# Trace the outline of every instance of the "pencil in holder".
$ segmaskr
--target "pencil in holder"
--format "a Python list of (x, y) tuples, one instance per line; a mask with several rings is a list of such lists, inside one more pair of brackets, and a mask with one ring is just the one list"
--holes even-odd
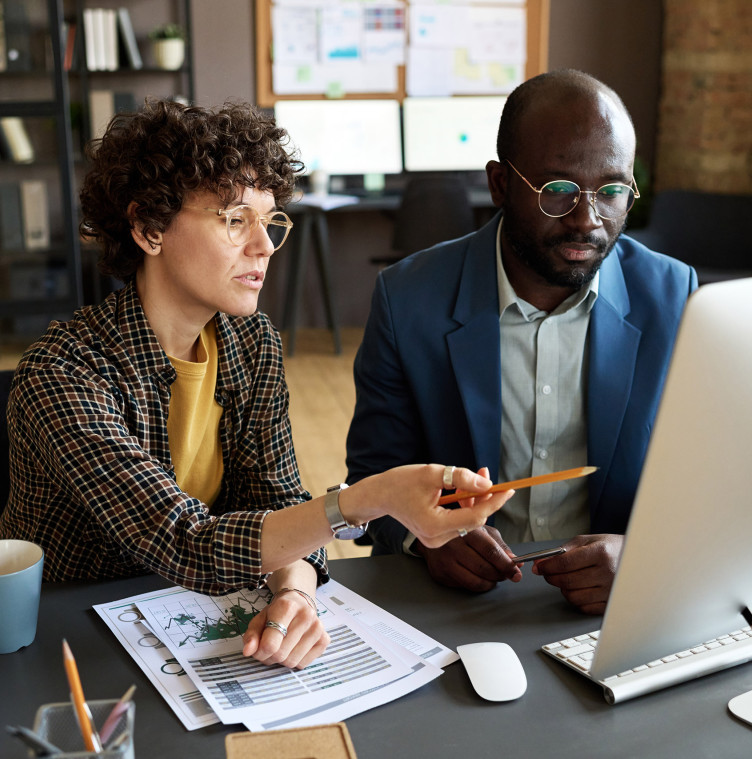
[[(56, 759), (134, 759), (134, 730), (135, 704), (130, 701), (118, 721), (106, 745), (101, 752), (93, 752), (85, 750), (83, 738), (72, 702), (45, 704), (39, 707), (35, 717), (34, 730), (40, 737), (59, 748), (62, 753), (55, 754)], [(110, 700), (87, 701), (94, 724), (99, 730), (114, 707), (120, 702), (116, 699)]]

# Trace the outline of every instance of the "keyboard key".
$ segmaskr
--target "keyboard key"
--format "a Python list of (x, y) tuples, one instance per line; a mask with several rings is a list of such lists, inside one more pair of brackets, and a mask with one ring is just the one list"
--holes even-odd
[(577, 656), (585, 652), (593, 652), (593, 645), (589, 644), (580, 644), (580, 645), (564, 649), (563, 649), (556, 654), (563, 658)]

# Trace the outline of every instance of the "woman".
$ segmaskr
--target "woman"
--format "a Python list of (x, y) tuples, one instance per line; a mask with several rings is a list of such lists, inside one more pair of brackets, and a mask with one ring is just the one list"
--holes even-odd
[(279, 336), (257, 305), (271, 256), (286, 238), (292, 223), (278, 208), (290, 199), (301, 164), (285, 152), (286, 132), (247, 104), (229, 104), (217, 111), (152, 100), (138, 113), (115, 116), (103, 138), (89, 147), (92, 166), (81, 187), (82, 234), (102, 244), (101, 271), (121, 278), (126, 285), (97, 306), (85, 307), (68, 323), (54, 322), (18, 364), (8, 408), (11, 449), (11, 494), (0, 524), (0, 536), (32, 540), (44, 546), (46, 580), (103, 579), (153, 571), (186, 587), (211, 594), (265, 582), (275, 595), (267, 609), (250, 623), (243, 652), (265, 662), (304, 667), (325, 650), (328, 640), (313, 603), (316, 585), (328, 579), (324, 546), (339, 521), (355, 527), (387, 513), (402, 521), (426, 544), (437, 546), (485, 521), (510, 495), (485, 496), (454, 512), (437, 504), (442, 484), (480, 493), (492, 482), (467, 470), (452, 471), (436, 465), (406, 467), (369, 478), (346, 490), (312, 500), (301, 485), (293, 450)]

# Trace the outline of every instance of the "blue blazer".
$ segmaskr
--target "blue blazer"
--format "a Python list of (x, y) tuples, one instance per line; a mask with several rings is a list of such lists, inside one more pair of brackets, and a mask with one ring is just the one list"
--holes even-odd
[[(498, 480), (501, 431), (501, 369), (504, 356), (500, 347), (496, 257), (498, 216), (474, 234), (419, 252), (386, 269), (378, 277), (363, 341), (355, 360), (356, 406), (347, 441), (348, 482), (352, 482), (400, 464), (426, 462), (490, 469), (491, 479)], [(683, 308), (689, 294), (697, 287), (696, 271), (682, 262), (654, 252), (626, 236), (621, 237), (601, 267), (599, 294), (592, 312), (588, 336), (590, 361), (587, 394), (588, 463), (600, 469), (588, 478), (592, 533), (624, 533), (629, 517)], [(374, 553), (399, 552), (407, 530), (390, 517), (373, 522)]]

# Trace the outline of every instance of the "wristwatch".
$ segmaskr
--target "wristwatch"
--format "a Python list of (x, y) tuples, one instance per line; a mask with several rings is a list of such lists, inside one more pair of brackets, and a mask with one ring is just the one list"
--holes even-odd
[(355, 525), (348, 523), (342, 514), (339, 505), (339, 493), (348, 486), (345, 482), (328, 488), (325, 497), (325, 510), (326, 516), (332, 530), (333, 535), (336, 539), (345, 540), (358, 538), (364, 535), (368, 526), (368, 522), (362, 525)]

